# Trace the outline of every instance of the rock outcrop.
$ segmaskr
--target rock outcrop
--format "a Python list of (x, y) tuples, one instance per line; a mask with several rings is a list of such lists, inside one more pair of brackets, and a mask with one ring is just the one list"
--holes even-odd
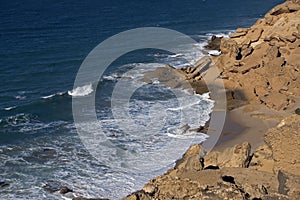
[(200, 144), (191, 146), (181, 159), (177, 161), (175, 167), (169, 170), (166, 174), (157, 177), (151, 180), (140, 190), (123, 199), (126, 200), (143, 200), (166, 199), (234, 199), (238, 200), (243, 199), (298, 199), (300, 195), (300, 185), (299, 164), (300, 150), (299, 152), (300, 141), (296, 138), (300, 133), (299, 120), (300, 122), (300, 116), (296, 115), (292, 115), (284, 119), (277, 127), (269, 129), (265, 135), (266, 145), (260, 146), (251, 154), (251, 148), (248, 142), (245, 142), (226, 149), (222, 152), (214, 151), (206, 153)]
[(221, 76), (224, 80), (225, 86), (228, 90), (242, 90), (245, 94), (246, 98), (251, 102), (260, 103), (264, 104), (270, 108), (278, 110), (285, 109), (293, 103), (295, 98), (300, 98), (300, 82), (299, 77), (300, 71), (300, 42), (299, 38), (300, 30), (300, 6), (299, 1), (288, 1), (277, 6), (267, 13), (264, 18), (259, 20), (250, 28), (237, 29), (235, 33), (230, 35), (230, 39), (222, 38), (220, 48), (222, 54), (214, 59), (215, 63), (221, 69)]
[[(213, 36), (206, 48), (221, 51), (221, 55), (212, 57), (213, 60), (221, 72), (220, 77), (224, 82), (226, 88), (230, 94), (236, 91), (243, 91), (243, 98), (236, 100), (263, 104), (270, 108), (277, 110), (281, 110), (286, 109), (294, 103), (296, 98), (300, 98), (300, 82), (299, 78), (300, 70), (300, 38), (300, 5), (299, 1), (288, 1), (277, 6), (267, 13), (263, 19), (259, 19), (251, 28), (238, 28), (235, 33), (229, 35), (231, 38), (218, 38)], [(200, 66), (200, 68), (195, 65), (182, 70), (186, 73), (187, 78), (197, 88), (196, 82), (202, 83), (199, 85), (205, 85), (201, 72), (205, 72), (205, 66)], [(229, 104), (233, 100), (229, 97)], [(241, 106), (238, 104), (232, 108)]]
[[(186, 199), (292, 199), (300, 199), (300, 159), (300, 117), (297, 109), (292, 111), (297, 114), (291, 115), (291, 111), (286, 112), (300, 97), (300, 0), (289, 0), (284, 3), (275, 7), (267, 13), (263, 19), (259, 19), (251, 28), (240, 28), (227, 39), (213, 37), (207, 46), (208, 49), (221, 50), (221, 55), (212, 58), (221, 72), (219, 78), (223, 79), (227, 92), (226, 92), (229, 103), (228, 109), (230, 110), (245, 103), (249, 103), (253, 105), (262, 104), (269, 108), (285, 112), (285, 118), (275, 127), (268, 130), (264, 135), (265, 144), (251, 151), (251, 146), (247, 141), (221, 151), (214, 151), (206, 153), (200, 144), (192, 146), (176, 163), (175, 167), (171, 169), (165, 174), (152, 179), (142, 189), (128, 196), (123, 200)], [(196, 88), (205, 85), (203, 77), (211, 64), (211, 58), (203, 58), (194, 65), (178, 71)]]

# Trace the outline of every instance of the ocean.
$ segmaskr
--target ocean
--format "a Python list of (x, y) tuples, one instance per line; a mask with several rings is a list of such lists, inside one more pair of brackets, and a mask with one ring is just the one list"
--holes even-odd
[[(73, 194), (64, 195), (50, 191), (65, 185), (75, 191), (73, 195), (89, 197), (107, 197), (113, 199), (119, 199), (136, 190), (140, 189), (150, 178), (163, 173), (181, 156), (191, 143), (199, 143), (208, 137), (204, 134), (182, 137), (177, 133), (182, 123), (179, 110), (183, 110), (195, 126), (204, 125), (207, 120), (214, 104), (208, 95), (195, 95), (185, 94), (189, 97), (184, 100), (188, 106), (180, 108), (179, 100), (172, 90), (154, 80), (152, 84), (139, 85), (144, 73), (169, 63), (179, 68), (187, 63), (193, 63), (205, 55), (203, 51), (195, 52), (187, 45), (179, 55), (155, 49), (147, 49), (130, 52), (115, 60), (105, 71), (98, 84), (92, 83), (79, 88), (72, 88), (78, 70), (86, 56), (100, 43), (112, 36), (121, 32), (140, 27), (158, 27), (176, 30), (193, 38), (196, 46), (202, 49), (212, 35), (226, 36), (239, 27), (249, 27), (275, 5), (284, 2), (280, 0), (264, 0), (231, 1), (211, 0), (172, 1), (120, 1), (93, 0), (83, 1), (1, 1), (0, 24), (0, 185), (0, 199), (71, 199)], [(96, 159), (82, 142), (76, 130), (72, 113), (72, 98), (81, 98), (95, 93), (95, 108), (97, 117), (108, 140), (113, 146), (103, 145)], [(113, 115), (111, 103), (114, 88), (123, 76), (137, 89), (133, 91), (128, 104), (131, 117), (143, 129), (137, 129)], [(159, 128), (149, 127), (149, 113), (163, 123)], [(95, 124), (88, 121), (81, 124), (84, 129), (97, 132)], [(122, 105), (114, 108), (117, 112), (122, 109)], [(160, 105), (156, 110), (152, 105)], [(161, 107), (167, 112), (161, 112)], [(177, 91), (183, 93), (187, 91)]]

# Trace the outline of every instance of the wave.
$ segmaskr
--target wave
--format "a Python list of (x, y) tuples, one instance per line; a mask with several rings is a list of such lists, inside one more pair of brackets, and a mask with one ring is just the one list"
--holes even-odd
[(26, 99), (26, 96), (25, 96), (18, 95), (14, 97), (19, 100), (23, 100)]
[(65, 92), (60, 92), (46, 96), (41, 97), (41, 98), (46, 99), (53, 98), (51, 97), (57, 96), (61, 96), (67, 93)]
[(206, 36), (210, 37), (214, 35), (218, 37), (220, 37), (229, 38), (229, 34), (233, 33), (236, 31), (234, 30), (225, 30), (223, 31), (219, 31), (208, 33), (207, 32)]
[(93, 84), (89, 84), (87, 85), (86, 85), (79, 87), (76, 88), (67, 92), (70, 96), (77, 97), (81, 97), (86, 96), (90, 94), (94, 91), (92, 85)]
[(178, 54), (172, 55), (169, 57), (175, 58), (180, 57), (184, 57), (185, 55), (180, 53)]
[(167, 136), (172, 137), (170, 138), (183, 139), (196, 139), (200, 140), (197, 142), (202, 142), (206, 140), (209, 136), (203, 133), (199, 132), (193, 132), (191, 131), (187, 133), (183, 134), (179, 134), (178, 135), (177, 130), (175, 130), (176, 133), (167, 132)]
[(32, 121), (34, 118), (33, 116), (29, 114), (19, 113), (19, 114), (12, 116), (6, 117), (8, 118), (1, 119), (1, 123), (0, 124), (3, 126), (7, 125), (12, 126), (17, 126), (21, 124), (26, 124)]
[(12, 106), (10, 107), (2, 108), (2, 110), (4, 110), (9, 111), (14, 109), (18, 106)]

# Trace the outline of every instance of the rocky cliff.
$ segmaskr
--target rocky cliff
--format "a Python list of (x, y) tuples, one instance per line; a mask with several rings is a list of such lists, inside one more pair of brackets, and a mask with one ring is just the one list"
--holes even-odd
[[(269, 129), (264, 135), (264, 144), (255, 149), (251, 149), (251, 145), (247, 141), (227, 148), (222, 151), (212, 151), (207, 154), (200, 144), (192, 146), (176, 163), (175, 167), (171, 169), (165, 174), (151, 180), (140, 190), (128, 196), (123, 200), (182, 199), (284, 199), (300, 199), (300, 143), (299, 139), (300, 131), (300, 114), (292, 114), (299, 102), (300, 90), (300, 0), (291, 0), (275, 7), (266, 14), (264, 18), (258, 20), (251, 28), (240, 28), (228, 38), (219, 38), (213, 37), (212, 41), (208, 44), (208, 48), (220, 50), (221, 54), (212, 58), (221, 72), (219, 78), (223, 79), (227, 92), (228, 110), (247, 104), (264, 106), (270, 109), (281, 111), (285, 117), (281, 119), (277, 126)], [(205, 62), (209, 65), (206, 57), (204, 59), (193, 66), (178, 71), (200, 92), (206, 90), (202, 79), (203, 75), (199, 66), (205, 66)]]
[(220, 49), (222, 54), (214, 59), (215, 63), (221, 69), (221, 77), (224, 81), (226, 88), (233, 91), (239, 90), (244, 92), (244, 97), (249, 101), (255, 101), (264, 104), (269, 107), (278, 110), (286, 108), (295, 102), (295, 98), (300, 98), (300, 81), (299, 77), (300, 71), (300, 16), (299, 12), (300, 8), (299, 1), (288, 1), (275, 7), (266, 14), (264, 18), (259, 20), (250, 28), (238, 28), (235, 33), (230, 35), (230, 39), (223, 38), (220, 43)]

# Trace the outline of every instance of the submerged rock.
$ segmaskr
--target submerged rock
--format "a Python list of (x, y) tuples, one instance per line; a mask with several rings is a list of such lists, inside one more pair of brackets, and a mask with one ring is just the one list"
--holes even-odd
[(4, 181), (0, 181), (0, 188), (8, 187), (10, 184)]

